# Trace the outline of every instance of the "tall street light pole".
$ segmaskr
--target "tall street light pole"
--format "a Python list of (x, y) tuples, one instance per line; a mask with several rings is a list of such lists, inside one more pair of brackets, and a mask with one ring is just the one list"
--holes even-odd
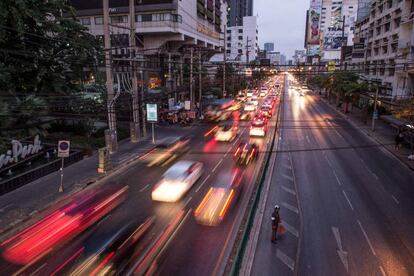
[(226, 44), (227, 28), (227, 24), (225, 24), (224, 27), (224, 49), (223, 70), (223, 91), (222, 93), (223, 95), (224, 98), (226, 94), (226, 65), (227, 53)]

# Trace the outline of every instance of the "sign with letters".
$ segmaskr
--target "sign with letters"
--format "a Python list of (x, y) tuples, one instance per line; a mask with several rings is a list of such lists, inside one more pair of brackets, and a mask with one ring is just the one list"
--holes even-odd
[(38, 135), (36, 135), (32, 144), (29, 143), (24, 145), (24, 144), (17, 140), (11, 140), (12, 148), (9, 150), (4, 154), (0, 154), (0, 169), (3, 167), (13, 163), (16, 163), (28, 157), (37, 153), (42, 150), (43, 147), (40, 139)]

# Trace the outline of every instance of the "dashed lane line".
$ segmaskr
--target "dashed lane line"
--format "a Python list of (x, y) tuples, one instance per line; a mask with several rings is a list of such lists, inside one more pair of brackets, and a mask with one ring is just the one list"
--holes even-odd
[(387, 275), (383, 267), (382, 266), (381, 264), (379, 267), (381, 272), (383, 276), (387, 276)]
[(354, 211), (353, 204), (352, 206), (351, 202), (348, 197), (345, 191), (343, 190), (342, 189), (343, 194), (347, 201), (349, 205), (352, 210), (353, 211)]
[(198, 193), (201, 188), (206, 182), (210, 177), (211, 175), (210, 173), (199, 186), (196, 190), (196, 193)]
[(189, 197), (191, 198), (188, 198), (184, 204), (184, 208), (187, 206), (192, 199), (192, 196)]
[(221, 163), (222, 163), (223, 159), (221, 159), (212, 170), (213, 174)]
[(298, 208), (295, 207), (285, 202), (281, 202), (283, 203), (281, 205), (287, 209), (297, 214), (299, 214), (299, 212)]
[(338, 186), (342, 186), (341, 180), (340, 182), (338, 175), (337, 177), (337, 175), (335, 170), (333, 168), (333, 173), (336, 179), (338, 184), (340, 185)]
[(371, 250), (373, 255), (376, 256), (376, 253), (371, 242), (369, 238), (360, 221), (358, 219), (357, 221), (364, 236), (367, 241), (369, 246)]
[(278, 258), (287, 266), (293, 271), (294, 270), (295, 262), (289, 257), (284, 253), (281, 250), (277, 249), (277, 253), (276, 254), (277, 258)]
[(392, 196), (393, 200), (397, 203), (395, 204), (399, 204), (399, 200), (393, 195)]
[(150, 185), (148, 184), (146, 185), (142, 188), (141, 188), (139, 192), (143, 192), (148, 188), (149, 188)]

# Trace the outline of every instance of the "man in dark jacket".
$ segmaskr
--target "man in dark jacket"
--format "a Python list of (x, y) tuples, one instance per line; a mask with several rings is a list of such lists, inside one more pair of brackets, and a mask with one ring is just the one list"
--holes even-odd
[(277, 237), (277, 231), (280, 221), (280, 217), (279, 213), (280, 207), (277, 205), (275, 205), (274, 210), (271, 217), (272, 221), (272, 237), (271, 241), (274, 243), (276, 243)]

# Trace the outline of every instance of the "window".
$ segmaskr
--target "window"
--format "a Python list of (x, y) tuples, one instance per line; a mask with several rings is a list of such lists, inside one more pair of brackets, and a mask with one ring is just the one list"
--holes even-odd
[(227, 34), (231, 34), (231, 30), (227, 30), (227, 32), (226, 30)]
[(231, 43), (227, 43), (227, 47), (230, 48), (231, 47)]
[(241, 40), (243, 39), (243, 36), (238, 36), (238, 39)]
[(141, 15), (142, 17), (142, 21), (144, 22), (148, 22), (152, 21), (152, 14), (143, 14)]
[(95, 17), (95, 25), (103, 25), (104, 21), (103, 23), (103, 17)]
[(111, 19), (111, 23), (116, 24), (123, 23), (127, 23), (128, 21), (127, 16), (112, 16)]
[(239, 33), (243, 33), (243, 29), (239, 29), (238, 32)]
[(91, 25), (91, 21), (89, 17), (85, 18), (80, 18), (79, 20), (82, 25)]

